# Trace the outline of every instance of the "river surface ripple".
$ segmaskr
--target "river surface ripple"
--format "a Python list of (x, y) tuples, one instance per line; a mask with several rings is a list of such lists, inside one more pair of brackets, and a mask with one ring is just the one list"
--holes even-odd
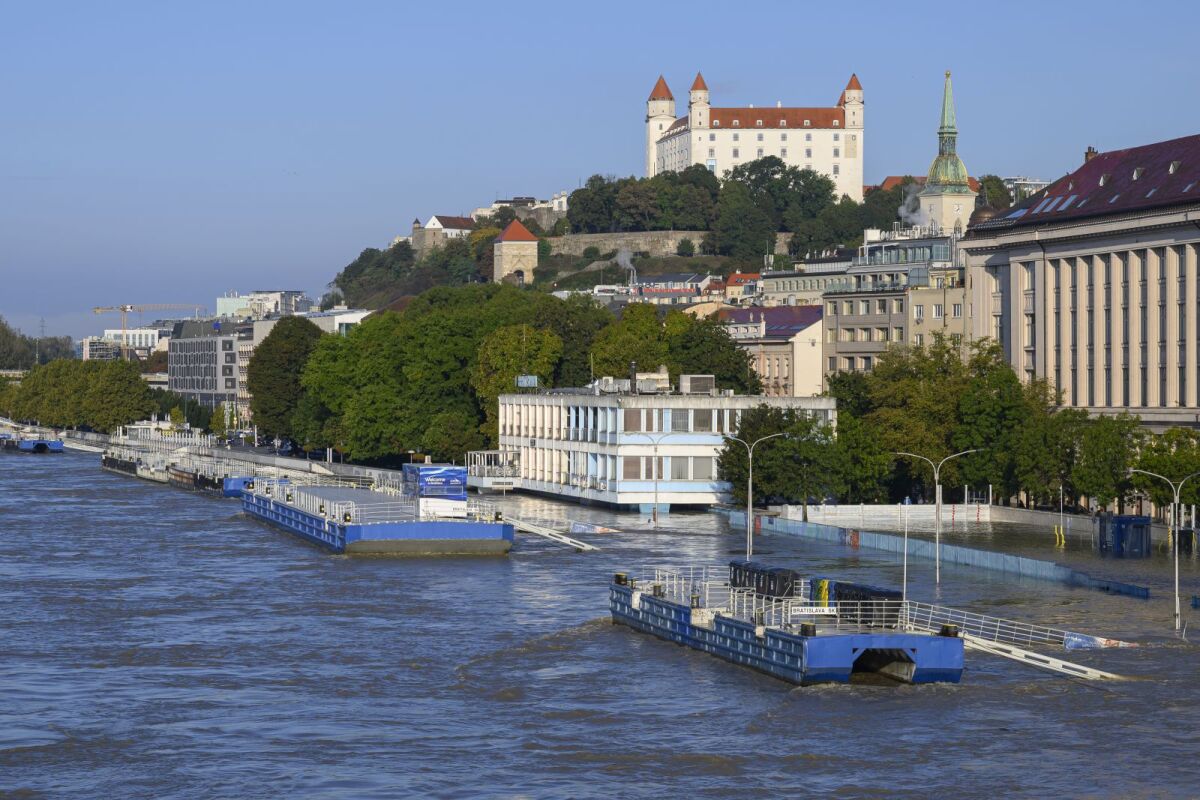
[[(972, 653), (961, 685), (790, 687), (782, 682), (609, 624), (606, 587), (611, 573), (654, 564), (722, 563), (737, 554), (743, 539), (713, 513), (675, 514), (656, 532), (639, 517), (521, 497), (500, 502), (525, 513), (606, 522), (625, 532), (593, 536), (604, 552), (578, 555), (522, 536), (508, 558), (402, 560), (335, 557), (240, 515), (238, 505), (102, 472), (94, 455), (0, 457), (0, 797), (490, 797), (1196, 797), (1200, 792), (1200, 650), (1170, 636), (1170, 565), (1163, 557), (1133, 564), (1098, 560), (1077, 546), (1068, 555), (1073, 566), (1150, 585), (1155, 597), (1146, 601), (947, 566), (940, 600), (951, 605), (1142, 642), (1139, 649), (1076, 653), (1070, 657), (1138, 680), (1092, 686)], [(807, 572), (899, 586), (901, 568), (893, 556), (769, 535), (758, 542), (763, 557)], [(933, 600), (931, 567), (910, 565), (913, 597)], [(1056, 559), (1055, 550), (1030, 538), (1013, 540), (1025, 554)], [(1185, 594), (1200, 592), (1193, 562), (1184, 569)]]

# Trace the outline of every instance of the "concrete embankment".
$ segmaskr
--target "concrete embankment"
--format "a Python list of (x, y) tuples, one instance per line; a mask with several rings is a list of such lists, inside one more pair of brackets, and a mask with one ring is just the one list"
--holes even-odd
[[(1150, 596), (1146, 587), (1093, 577), (1053, 562), (957, 545), (942, 544), (940, 560), (944, 563), (1002, 572), (1046, 580), (1144, 599)], [(905, 549), (905, 539), (899, 536), (788, 519), (768, 514), (755, 514), (755, 530), (814, 539), (855, 548), (869, 548), (901, 554)], [(909, 557), (933, 560), (937, 557), (935, 542), (909, 536), (906, 543)], [(745, 511), (729, 508), (717, 508), (718, 513), (726, 514), (734, 525), (745, 525)]]

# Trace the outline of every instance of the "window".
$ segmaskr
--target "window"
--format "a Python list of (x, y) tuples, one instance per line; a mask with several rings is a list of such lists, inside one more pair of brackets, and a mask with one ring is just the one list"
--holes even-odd
[(893, 302), (893, 313), (899, 314), (904, 312), (904, 299), (894, 299)]
[(861, 300), (859, 303), (859, 313), (862, 315), (866, 315), (870, 314), (870, 301), (866, 300)]
[(873, 365), (873, 361), (872, 357), (868, 356), (860, 357), (860, 368), (864, 371), (870, 371)]
[(805, 151), (805, 157), (807, 158), (811, 158), (812, 156), (812, 149), (810, 148), (806, 148)]
[(628, 408), (624, 410), (624, 423), (623, 430), (626, 432), (642, 432), (641, 409), (632, 409)]
[(787, 157), (788, 152), (786, 147), (785, 147), (781, 149), (781, 158), (786, 159)]
[(962, 303), (956, 303), (952, 305), (952, 316), (957, 319), (962, 317)]
[(896, 327), (892, 329), (892, 341), (897, 342), (902, 342), (904, 338), (904, 329), (900, 327)]
[(708, 151), (708, 157), (711, 158), (715, 158), (715, 149), (713, 148), (709, 148)]
[(758, 148), (757, 151), (757, 156), (758, 158), (762, 158), (764, 154), (764, 152), (763, 148)]
[(739, 150), (738, 148), (734, 148), (732, 152), (732, 157), (736, 160), (739, 156)]
[(670, 458), (670, 477), (674, 480), (686, 480), (689, 478), (688, 461), (688, 457), (678, 456)]
[(918, 333), (913, 336), (915, 346), (923, 346), (924, 341), (924, 337), (922, 333)]
[(836, 176), (840, 174), (839, 164), (834, 164), (832, 168), (832, 173), (835, 177)]
[(786, 119), (781, 119), (779, 122), (779, 127), (786, 127), (787, 123)]
[(811, 142), (812, 140), (812, 134), (810, 133), (806, 133), (805, 136), (805, 141), (807, 142)]
[(732, 123), (734, 127), (740, 127), (740, 120), (735, 119)]
[(828, 359), (828, 370), (832, 372), (837, 370), (837, 358), (831, 355)]
[(233, 351), (233, 344), (232, 340), (223, 340), (222, 343), (222, 351)]
[(709, 141), (714, 143), (716, 139), (715, 134), (710, 132), (709, 137)]
[(641, 457), (635, 456), (626, 456), (622, 458), (623, 464), (623, 478), (626, 480), (640, 480), (642, 477), (642, 461)]
[(844, 301), (843, 306), (843, 314), (848, 315), (854, 315), (854, 305), (853, 301)]
[(692, 457), (692, 480), (712, 480), (714, 473), (714, 457)]
[(811, 127), (811, 121), (805, 118), (804, 123), (804, 127)]
[(833, 136), (833, 141), (837, 142), (838, 141), (839, 141), (840, 134), (838, 133), (834, 133)]
[(875, 328), (875, 334), (873, 340), (876, 342), (886, 342), (888, 339), (888, 328)]
[(712, 409), (697, 409), (693, 411), (693, 431), (700, 432), (711, 432), (714, 430), (713, 423), (713, 413)]
[(688, 432), (690, 418), (688, 409), (673, 409), (671, 415), (671, 428), (672, 432)]
[(837, 338), (837, 330), (834, 328), (830, 328), (826, 330), (826, 341), (831, 343), (836, 342)]
[(831, 316), (836, 316), (837, 312), (837, 305), (836, 301), (831, 301), (827, 303), (827, 313)]
[(734, 132), (732, 139), (732, 140), (736, 142), (739, 141), (740, 135), (741, 134), (735, 133)]
[(886, 314), (887, 312), (888, 303), (887, 300), (876, 300), (876, 314)]
[(914, 315), (915, 319), (920, 320), (924, 320), (924, 305), (920, 304), (916, 304), (914, 307)]
[[(762, 132), (761, 134), (761, 132), (757, 134), (756, 140), (760, 142), (764, 141), (764, 137)], [(761, 119), (759, 122), (759, 126), (761, 127)]]
[[(787, 141), (787, 133), (785, 132), (780, 134), (780, 139), (783, 143)], [(781, 127), (785, 126), (785, 121), (781, 120)]]
[(833, 157), (835, 158), (839, 158), (840, 156), (840, 148), (833, 148)]
[[(756, 126), (758, 127), (762, 127), (763, 123), (761, 119), (757, 120), (756, 121)], [(760, 138), (761, 141), (761, 134), (759, 134)]]
[(932, 319), (943, 319), (943, 304), (932, 304)]

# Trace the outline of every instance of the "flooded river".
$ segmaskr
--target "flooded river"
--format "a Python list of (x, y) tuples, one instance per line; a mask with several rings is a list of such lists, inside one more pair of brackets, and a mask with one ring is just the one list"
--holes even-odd
[[(959, 543), (975, 538), (1152, 588), (1148, 601), (946, 565), (939, 593), (928, 562), (910, 564), (911, 597), (1138, 642), (1139, 649), (1078, 652), (1065, 656), (1136, 679), (1107, 685), (1087, 684), (971, 652), (961, 685), (794, 687), (699, 653), (640, 635), (608, 622), (607, 586), (611, 573), (653, 564), (718, 564), (740, 554), (744, 537), (714, 513), (675, 514), (654, 531), (638, 516), (521, 497), (498, 501), (525, 514), (602, 522), (623, 532), (589, 537), (603, 552), (582, 555), (521, 535), (509, 557), (406, 560), (337, 557), (241, 516), (237, 502), (208, 499), (99, 470), (97, 455), (0, 457), (0, 796), (193, 798), (546, 797), (1196, 797), (1200, 790), (1200, 649), (1171, 636), (1170, 563), (1162, 556), (1139, 562), (1099, 561), (1078, 541), (1061, 554), (1033, 530), (960, 531)], [(762, 559), (814, 573), (898, 587), (901, 567), (895, 556), (769, 535), (757, 544)], [(1186, 596), (1200, 592), (1193, 562), (1183, 569)], [(1200, 623), (1200, 613), (1184, 605), (1184, 619)]]

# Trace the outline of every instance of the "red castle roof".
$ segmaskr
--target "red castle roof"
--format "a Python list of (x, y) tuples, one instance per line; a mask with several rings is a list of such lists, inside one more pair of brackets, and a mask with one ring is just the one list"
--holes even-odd
[(663, 76), (660, 75), (649, 97), (649, 100), (674, 100), (673, 96)]
[(538, 237), (533, 234), (517, 219), (513, 219), (495, 241), (500, 242), (517, 241), (530, 242), (534, 242), (538, 241)]
[(708, 87), (699, 71), (691, 87), (691, 91), (708, 91)]

